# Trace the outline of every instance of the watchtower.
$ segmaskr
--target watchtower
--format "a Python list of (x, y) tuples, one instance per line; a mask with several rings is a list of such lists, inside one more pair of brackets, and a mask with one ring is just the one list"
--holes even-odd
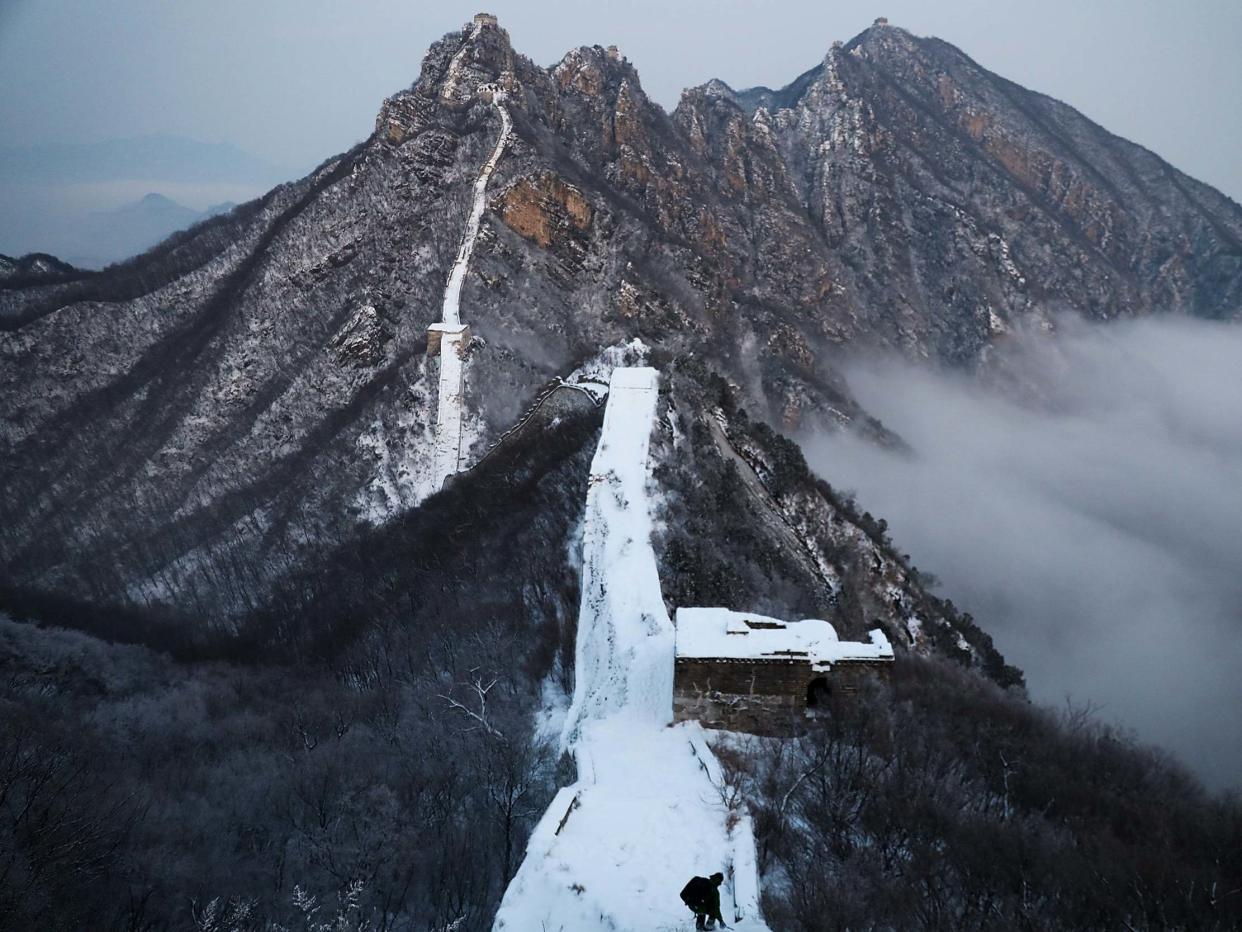
[(831, 623), (816, 619), (788, 622), (773, 618), (718, 608), (682, 608), (677, 611), (673, 709), (675, 721), (696, 720), (706, 727), (769, 735), (788, 732), (800, 718), (817, 715), (832, 697), (846, 697), (858, 691), (868, 676), (887, 677), (894, 657), (891, 645), (880, 629), (871, 630), (868, 642), (840, 641)]

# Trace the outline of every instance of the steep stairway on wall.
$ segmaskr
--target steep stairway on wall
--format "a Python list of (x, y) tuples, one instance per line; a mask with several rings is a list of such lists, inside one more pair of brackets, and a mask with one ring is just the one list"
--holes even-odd
[(446, 285), (440, 322), (432, 325), (429, 344), (439, 343), (439, 388), (432, 489), (440, 489), (447, 478), (460, 470), (463, 451), (463, 421), (464, 355), (470, 340), (469, 329), (461, 322), (460, 309), (461, 292), (477, 238), (485, 205), (487, 185), (512, 135), (512, 121), (505, 103), (505, 92), (497, 86), (484, 86), (479, 91), (488, 93), (501, 118), (501, 129), (493, 150), (476, 178), (471, 205), (457, 255)]
[(721, 911), (731, 927), (748, 932), (767, 932), (759, 914), (753, 834), (746, 813), (727, 806), (719, 765), (696, 724), (671, 725), (674, 631), (662, 599), (651, 535), (647, 455), (657, 407), (658, 374), (651, 368), (618, 368), (613, 371), (601, 438), (592, 465), (585, 515), (582, 592), (577, 641), (575, 693), (561, 741), (577, 760), (579, 780), (560, 791), (532, 834), (523, 863), (506, 892), (493, 928), (507, 932), (589, 932), (595, 930), (642, 932), (693, 928), (693, 920), (677, 894), (691, 876), (725, 872)]

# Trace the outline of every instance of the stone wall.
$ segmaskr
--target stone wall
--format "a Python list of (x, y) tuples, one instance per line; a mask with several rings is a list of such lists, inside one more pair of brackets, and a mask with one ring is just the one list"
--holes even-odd
[(675, 664), (673, 709), (675, 721), (694, 720), (709, 728), (719, 728), (764, 735), (782, 734), (794, 731), (806, 715), (808, 690), (814, 680), (823, 678), (830, 697), (846, 697), (856, 692), (870, 676), (888, 677), (891, 661), (843, 661), (835, 663), (829, 672), (815, 672), (807, 659), (721, 659), (677, 658)]
[(822, 675), (826, 678), (831, 696), (848, 696), (858, 692), (865, 682), (876, 677), (887, 680), (891, 670), (892, 661), (873, 661), (862, 660), (858, 661), (841, 662), (834, 664), (830, 672)]
[[(438, 395), (433, 482), (433, 489), (439, 491), (446, 479), (460, 470), (463, 449), (464, 379), (464, 349), (469, 339), (469, 329), (464, 327), (458, 330), (440, 330)], [(429, 333), (438, 332), (433, 328)]]
[(575, 414), (592, 407), (599, 408), (600, 402), (592, 394), (584, 389), (562, 382), (558, 379), (545, 387), (514, 425), (504, 432), (489, 449), (484, 452), (470, 468), (475, 468), (507, 444), (521, 438), (528, 431), (533, 429), (540, 431), (547, 429), (549, 424), (563, 416)]

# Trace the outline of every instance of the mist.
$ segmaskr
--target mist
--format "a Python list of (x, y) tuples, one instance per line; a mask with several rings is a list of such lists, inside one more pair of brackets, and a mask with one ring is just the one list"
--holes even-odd
[(856, 492), (860, 506), (888, 519), (892, 538), (920, 568), (940, 578), (940, 593), (974, 615), (1009, 660), (1025, 670), (1032, 699), (1047, 704), (1090, 704), (1098, 715), (1173, 753), (1216, 789), (1242, 786), (1242, 329), (1238, 326), (1169, 318), (1091, 327), (1071, 319), (1059, 320), (1055, 332), (1014, 336), (989, 360), (984, 377), (937, 371), (888, 358), (856, 361), (845, 368), (861, 404), (909, 442), (912, 454), (889, 453), (848, 434), (806, 439), (811, 465), (837, 487)]

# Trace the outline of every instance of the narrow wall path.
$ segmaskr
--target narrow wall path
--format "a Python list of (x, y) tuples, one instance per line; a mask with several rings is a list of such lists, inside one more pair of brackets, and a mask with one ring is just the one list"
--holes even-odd
[(453, 267), (450, 272), (443, 299), (441, 320), (431, 327), (432, 337), (439, 340), (439, 386), (432, 488), (439, 490), (447, 478), (461, 470), (463, 449), (463, 421), (464, 357), (469, 341), (469, 330), (461, 323), (460, 306), (461, 291), (477, 239), (485, 204), (488, 183), (512, 136), (512, 119), (505, 105), (505, 94), (500, 88), (492, 86), (480, 89), (492, 94), (492, 102), (501, 116), (501, 131), (493, 149), (475, 181), (471, 206)]
[(723, 799), (721, 771), (697, 724), (671, 725), (675, 633), (663, 602), (651, 537), (647, 455), (657, 407), (658, 374), (651, 368), (616, 368), (613, 373), (601, 437), (591, 469), (584, 523), (582, 597), (577, 636), (575, 693), (561, 740), (578, 764), (579, 782), (560, 791), (531, 836), (524, 861), (503, 898), (494, 928), (506, 932), (660, 932), (693, 928), (692, 916), (679, 899), (680, 888), (693, 876), (722, 871), (729, 877), (721, 895), (723, 916), (733, 929), (766, 932), (759, 914), (753, 835), (745, 812), (731, 812)]
[(450, 273), (442, 304), (441, 324), (448, 326), (457, 326), (461, 325), (460, 310), (460, 294), (477, 238), (485, 205), (487, 185), (498, 163), (512, 136), (512, 119), (505, 105), (505, 93), (498, 89), (494, 89), (492, 102), (500, 114), (502, 125), (501, 131), (491, 155), (484, 164), (475, 182), (471, 207), (455, 261)]

